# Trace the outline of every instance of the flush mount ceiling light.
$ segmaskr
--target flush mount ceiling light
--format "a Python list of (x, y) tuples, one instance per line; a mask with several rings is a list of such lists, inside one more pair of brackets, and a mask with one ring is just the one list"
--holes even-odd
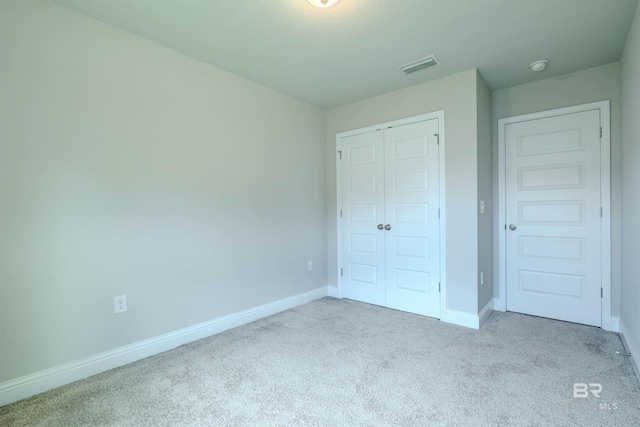
[(402, 66), (398, 68), (406, 74), (409, 74), (420, 70), (439, 65), (440, 63), (434, 55), (429, 56)]
[(330, 7), (336, 4), (339, 0), (307, 0), (314, 6), (324, 8)]
[(549, 60), (539, 60), (530, 64), (530, 67), (532, 71), (537, 72), (542, 71), (547, 67), (548, 61)]

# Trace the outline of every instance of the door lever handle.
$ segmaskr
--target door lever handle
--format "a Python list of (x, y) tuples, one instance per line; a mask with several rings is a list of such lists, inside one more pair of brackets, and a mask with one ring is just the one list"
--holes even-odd
[(388, 223), (386, 226), (385, 224), (385, 228), (384, 226), (385, 230), (389, 231), (387, 230), (391, 230), (391, 227)]
[(378, 224), (377, 227), (379, 230), (383, 230), (384, 227), (383, 224)]
[(513, 224), (511, 224), (510, 226), (509, 224), (509, 228), (512, 232), (513, 231), (517, 229), (517, 226)]

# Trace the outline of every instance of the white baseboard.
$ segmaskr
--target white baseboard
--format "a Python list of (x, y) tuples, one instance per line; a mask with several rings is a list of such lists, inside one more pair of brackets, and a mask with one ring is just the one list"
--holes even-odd
[(478, 315), (471, 313), (464, 312), (455, 310), (447, 309), (445, 319), (440, 319), (448, 323), (449, 323), (470, 328), (479, 329), (479, 320)]
[(618, 317), (613, 317), (612, 315), (611, 320), (611, 329), (609, 329), (613, 332), (619, 332), (619, 331), (620, 325), (619, 327), (620, 322), (620, 318)]
[(619, 321), (619, 332), (621, 336), (626, 349), (630, 352), (630, 359), (634, 369), (636, 376), (640, 382), (640, 343), (634, 342), (630, 335), (628, 333), (625, 327), (624, 323), (621, 318)]
[(489, 317), (493, 311), (494, 304), (494, 300), (492, 299), (487, 302), (487, 303), (483, 308), (478, 315), (479, 319), (479, 327), (481, 327)]
[(8, 381), (0, 383), (0, 407), (5, 405), (120, 366), (160, 353), (179, 346), (287, 310), (327, 296), (330, 290), (326, 286), (314, 290), (218, 318), (212, 320), (115, 349)]
[(447, 323), (450, 323), (475, 329), (479, 329), (484, 323), (492, 312), (494, 301), (490, 300), (482, 309), (479, 314), (464, 312), (455, 310), (447, 309), (445, 317), (441, 319)]
[(342, 298), (339, 287), (335, 286), (328, 286), (328, 296), (336, 298)]

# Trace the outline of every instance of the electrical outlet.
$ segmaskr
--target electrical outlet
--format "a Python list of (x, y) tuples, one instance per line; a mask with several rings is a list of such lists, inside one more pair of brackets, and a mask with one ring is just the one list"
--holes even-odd
[(312, 271), (313, 269), (313, 261), (309, 260), (307, 264), (308, 267), (308, 271)]
[(484, 274), (482, 271), (480, 274), (480, 285), (483, 286), (484, 284)]
[(114, 298), (114, 314), (118, 314), (127, 311), (127, 302), (126, 295), (122, 295)]

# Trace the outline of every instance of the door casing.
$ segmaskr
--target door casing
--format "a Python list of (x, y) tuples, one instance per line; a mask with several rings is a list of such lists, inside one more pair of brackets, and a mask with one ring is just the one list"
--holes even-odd
[(602, 133), (600, 149), (601, 169), (601, 194), (602, 214), (601, 239), (602, 245), (601, 256), (602, 270), (601, 284), (603, 291), (601, 308), (602, 312), (602, 330), (612, 330), (611, 305), (611, 243), (610, 180), (610, 100), (596, 102), (505, 118), (498, 120), (498, 228), (498, 237), (497, 241), (498, 255), (498, 297), (494, 297), (494, 310), (507, 311), (506, 294), (506, 237), (506, 140), (505, 129), (508, 124), (592, 110), (599, 110)]
[[(344, 132), (338, 133), (336, 137), (336, 200), (337, 210), (336, 214), (337, 228), (336, 240), (337, 244), (337, 261), (342, 258), (341, 237), (342, 231), (340, 214), (342, 209), (341, 202), (342, 198), (341, 189), (341, 173), (340, 158), (342, 151), (342, 138), (392, 127), (400, 126), (427, 120), (438, 119), (439, 151), (439, 208), (440, 212), (439, 231), (440, 258), (439, 262), (440, 272), (440, 320), (446, 321), (446, 233), (445, 190), (445, 133), (444, 110), (410, 117)], [(341, 266), (338, 261), (337, 268), (338, 298), (342, 298), (342, 291), (343, 283), (341, 273)]]

